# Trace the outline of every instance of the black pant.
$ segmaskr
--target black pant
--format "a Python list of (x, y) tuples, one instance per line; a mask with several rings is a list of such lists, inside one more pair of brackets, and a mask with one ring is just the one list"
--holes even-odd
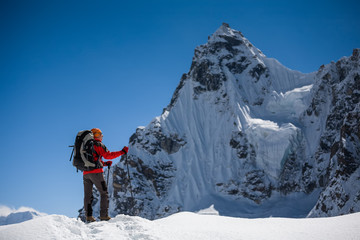
[(108, 216), (109, 201), (108, 198), (108, 192), (105, 180), (104, 179), (103, 173), (91, 173), (89, 174), (83, 175), (84, 191), (84, 207), (86, 215), (87, 216), (92, 216), (93, 213), (91, 204), (92, 204), (93, 195), (92, 197), (93, 185), (94, 185), (100, 193), (101, 198), (100, 203), (100, 217), (103, 217)]

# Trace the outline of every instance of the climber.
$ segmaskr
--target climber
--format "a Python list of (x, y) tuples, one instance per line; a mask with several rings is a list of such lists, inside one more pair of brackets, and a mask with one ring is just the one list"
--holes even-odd
[(97, 160), (101, 164), (97, 164), (98, 168), (88, 171), (83, 171), (84, 195), (84, 208), (87, 222), (93, 222), (97, 220), (93, 217), (92, 202), (93, 198), (92, 194), (93, 186), (94, 184), (100, 194), (101, 199), (100, 202), (100, 221), (107, 221), (111, 219), (108, 214), (109, 203), (108, 196), (108, 192), (107, 185), (104, 179), (103, 172), (103, 166), (108, 166), (109, 168), (112, 164), (112, 161), (108, 161), (106, 162), (102, 161), (102, 158), (109, 159), (113, 159), (118, 157), (128, 152), (128, 147), (125, 146), (121, 151), (110, 152), (102, 142), (103, 136), (101, 130), (97, 128), (90, 129), (93, 134), (95, 140), (94, 143), (94, 150), (93, 154), (95, 163)]

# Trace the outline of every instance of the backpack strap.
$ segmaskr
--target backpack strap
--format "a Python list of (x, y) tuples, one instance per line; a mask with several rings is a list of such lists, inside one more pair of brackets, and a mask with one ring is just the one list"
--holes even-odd
[[(100, 142), (95, 140), (94, 142), (94, 146), (102, 147), (103, 144)], [(93, 150), (95, 154), (98, 158), (98, 162), (99, 161), (101, 157), (95, 150), (94, 148)]]

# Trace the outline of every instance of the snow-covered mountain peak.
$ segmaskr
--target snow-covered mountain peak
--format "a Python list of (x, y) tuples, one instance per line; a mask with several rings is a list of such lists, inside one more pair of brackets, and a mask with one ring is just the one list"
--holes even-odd
[(230, 28), (229, 24), (225, 23), (223, 23), (212, 35), (213, 39), (214, 38), (217, 36), (224, 35), (233, 37), (237, 34), (239, 33), (239, 32)]
[(227, 23), (223, 23), (209, 38), (206, 44), (199, 47), (198, 48), (204, 47), (213, 49), (219, 56), (221, 49), (225, 49), (224, 54), (228, 53), (232, 54), (236, 53), (237, 54), (240, 52), (242, 56), (247, 57), (255, 57), (253, 58), (259, 57), (260, 59), (265, 56), (261, 51), (253, 46), (244, 36), (241, 32), (231, 28)]
[[(250, 107), (253, 113), (270, 116), (276, 114), (292, 118), (299, 115), (303, 111), (307, 104), (304, 96), (309, 94), (309, 90), (314, 82), (314, 73), (308, 74), (304, 74), (287, 68), (275, 59), (268, 58), (258, 49), (247, 40), (242, 33), (229, 27), (229, 25), (224, 23), (209, 39), (207, 43), (196, 48), (191, 68), (188, 74), (184, 74), (171, 102), (170, 106), (174, 105), (178, 97), (178, 93), (187, 81), (191, 81), (193, 88), (193, 96), (197, 98), (204, 93), (211, 92), (217, 96), (215, 102), (227, 102), (232, 105), (239, 102)], [(284, 99), (291, 100), (287, 106), (284, 106)], [(279, 102), (283, 107), (277, 107)], [(237, 95), (235, 99), (230, 97)], [(225, 99), (223, 96), (229, 96)]]
[[(232, 29), (224, 23), (204, 44), (196, 48), (190, 70), (182, 76), (170, 103), (161, 116), (155, 118), (145, 127), (138, 128), (130, 138), (128, 160), (130, 168), (131, 183), (136, 200), (132, 198), (129, 190), (130, 184), (126, 166), (122, 163), (117, 164), (113, 171), (113, 184), (109, 190), (113, 192), (111, 204), (113, 216), (117, 213), (135, 214), (151, 219), (163, 217), (179, 211), (198, 211), (214, 204), (220, 215), (252, 217), (271, 216), (306, 216), (314, 206), (322, 190), (337, 173), (328, 166), (339, 164), (339, 169), (352, 174), (357, 168), (359, 154), (351, 149), (360, 149), (356, 137), (351, 136), (351, 129), (358, 133), (356, 122), (359, 115), (355, 107), (360, 101), (359, 50), (354, 50), (353, 55), (320, 68), (319, 72), (306, 74), (286, 68), (275, 59), (268, 58), (249, 42), (239, 31)], [(358, 211), (360, 190), (355, 189), (351, 195), (341, 198), (343, 191), (334, 192), (334, 198), (340, 196), (339, 205), (342, 211)], [(329, 214), (339, 210), (331, 210), (333, 202), (325, 197), (322, 201), (311, 214), (324, 210)], [(345, 164), (343, 155), (349, 157), (350, 164)], [(345, 143), (341, 140), (340, 133), (349, 140)], [(344, 208), (346, 201), (349, 207)]]

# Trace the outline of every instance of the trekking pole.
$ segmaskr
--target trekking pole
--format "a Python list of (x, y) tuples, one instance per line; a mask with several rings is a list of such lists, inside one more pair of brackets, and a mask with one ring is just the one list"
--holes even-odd
[(74, 151), (75, 147), (74, 145), (72, 145), (68, 146), (73, 148), (69, 162), (70, 161), (71, 161)]
[(127, 153), (125, 156), (125, 160), (127, 168), (128, 176), (129, 179), (130, 191), (132, 199), (134, 199), (133, 196), (132, 188), (130, 175), (128, 163)]
[(108, 170), (107, 179), (107, 188), (109, 185), (108, 184), (109, 180), (110, 170), (110, 166), (108, 166)]

